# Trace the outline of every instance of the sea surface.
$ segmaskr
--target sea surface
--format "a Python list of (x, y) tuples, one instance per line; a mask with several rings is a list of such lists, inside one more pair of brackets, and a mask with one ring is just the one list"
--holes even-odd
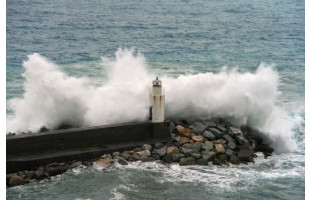
[(297, 199), (304, 199), (305, 191), (305, 133), (304, 129), (305, 67), (305, 9), (304, 1), (290, 0), (269, 1), (265, 0), (244, 1), (208, 0), (183, 1), (179, 0), (166, 1), (72, 0), (61, 1), (33, 0), (11, 0), (6, 2), (7, 20), (7, 61), (7, 132), (35, 132), (43, 126), (53, 129), (64, 123), (76, 126), (87, 126), (147, 120), (147, 87), (157, 75), (163, 80), (166, 96), (166, 117), (181, 117), (195, 119), (213, 117), (221, 117), (231, 120), (235, 125), (247, 124), (264, 131), (275, 149), (275, 155), (266, 159), (259, 153), (255, 164), (225, 167), (211, 166), (199, 166), (181, 167), (175, 164), (164, 166), (158, 163), (134, 163), (128, 166), (116, 166), (106, 171), (96, 167), (80, 167), (48, 180), (7, 189), (7, 199), (71, 199), (75, 200), (90, 199)]

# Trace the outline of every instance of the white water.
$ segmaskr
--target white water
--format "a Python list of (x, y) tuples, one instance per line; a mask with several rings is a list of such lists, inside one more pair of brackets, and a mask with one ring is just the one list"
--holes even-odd
[[(88, 78), (81, 78), (71, 77), (61, 71), (60, 67), (38, 54), (30, 55), (28, 60), (23, 63), (25, 70), (24, 76), (26, 80), (24, 84), (25, 93), (21, 99), (14, 98), (10, 103), (15, 115), (7, 121), (7, 132), (37, 131), (43, 126), (53, 130), (61, 124), (65, 123), (77, 126), (88, 126), (138, 121), (146, 121), (148, 116), (148, 90), (152, 80), (157, 76), (148, 71), (148, 66), (142, 54), (135, 54), (132, 50), (117, 50), (115, 59), (102, 59), (103, 72), (107, 78), (99, 87), (94, 85)], [(278, 91), (279, 79), (277, 72), (273, 70), (273, 66), (261, 64), (254, 73), (239, 73), (237, 69), (231, 70), (223, 69), (219, 74), (206, 73), (183, 75), (176, 78), (168, 77), (161, 77), (166, 95), (166, 117), (181, 117), (195, 119), (215, 117), (227, 118), (236, 125), (246, 124), (263, 132), (272, 142), (273, 147), (279, 152), (290, 152), (298, 150), (293, 135), (292, 129), (302, 121), (300, 117), (292, 117), (276, 104), (279, 99), (280, 92)]]

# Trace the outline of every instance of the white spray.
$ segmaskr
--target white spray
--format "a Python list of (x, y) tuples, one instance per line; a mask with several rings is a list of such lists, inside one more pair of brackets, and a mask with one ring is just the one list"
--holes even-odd
[[(148, 90), (155, 76), (147, 71), (147, 64), (142, 54), (134, 55), (133, 50), (117, 50), (115, 60), (103, 59), (103, 64), (107, 78), (99, 87), (94, 86), (89, 79), (71, 77), (62, 72), (59, 67), (38, 54), (30, 55), (28, 61), (24, 62), (25, 73), (23, 75), (25, 79), (24, 87), (25, 92), (22, 98), (15, 98), (10, 102), (15, 115), (12, 119), (7, 119), (7, 130), (12, 132), (27, 131), (36, 132), (43, 126), (53, 130), (63, 123), (75, 126), (88, 126), (120, 123), (138, 121), (146, 121), (148, 117)], [(161, 77), (166, 92), (166, 117), (180, 117), (196, 119), (215, 117), (220, 117), (228, 119), (236, 125), (246, 124), (265, 133), (279, 152), (288, 151), (297, 151), (292, 129), (295, 124), (285, 111), (276, 105), (279, 94), (278, 88), (279, 80), (278, 73), (269, 66), (261, 64), (255, 73), (240, 73), (236, 70), (229, 71), (224, 69), (219, 74), (207, 73), (192, 75), (182, 75), (176, 78), (166, 77)]]

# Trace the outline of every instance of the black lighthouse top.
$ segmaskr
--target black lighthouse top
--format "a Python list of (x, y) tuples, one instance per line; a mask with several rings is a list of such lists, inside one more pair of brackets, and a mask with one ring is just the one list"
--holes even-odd
[(153, 86), (155, 86), (160, 87), (162, 83), (162, 81), (157, 78), (159, 77), (156, 77), (156, 80), (153, 80)]

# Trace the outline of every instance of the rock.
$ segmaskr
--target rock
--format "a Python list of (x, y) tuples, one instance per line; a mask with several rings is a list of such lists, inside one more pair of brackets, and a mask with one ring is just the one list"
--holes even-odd
[(209, 151), (213, 149), (213, 142), (209, 141), (205, 141), (205, 142), (206, 143), (202, 144), (202, 148), (201, 146), (202, 150), (207, 151)]
[(151, 156), (156, 160), (160, 160), (160, 156), (156, 153), (151, 153)]
[(174, 146), (178, 147), (180, 145), (176, 142), (171, 142), (171, 141), (165, 144), (167, 145), (164, 146), (168, 147), (166, 148)]
[(191, 132), (189, 128), (186, 128), (180, 125), (176, 126), (176, 128), (180, 134), (182, 136), (186, 137), (190, 137), (191, 133)]
[(216, 157), (218, 161), (219, 161), (221, 165), (224, 164), (224, 165), (228, 165), (228, 163), (226, 155), (222, 154), (220, 155), (219, 155)]
[(193, 149), (197, 150), (196, 151), (196, 152), (200, 152), (202, 146), (201, 142), (197, 142), (199, 141), (195, 142), (194, 146), (193, 144)]
[(117, 156), (115, 157), (118, 163), (122, 165), (128, 165), (128, 163), (124, 158), (120, 156)]
[(217, 158), (214, 158), (213, 162), (211, 163), (214, 165), (219, 165), (220, 166), (221, 165), (221, 161)]
[(100, 165), (104, 167), (106, 167), (110, 166), (113, 162), (112, 158), (107, 157), (105, 158), (99, 158), (96, 162), (96, 164)]
[(80, 166), (84, 164), (80, 161), (78, 161), (73, 163), (70, 165), (70, 168), (75, 168)]
[(204, 131), (203, 136), (204, 136), (209, 140), (215, 140), (216, 137), (215, 136), (212, 132), (208, 131)]
[(155, 149), (154, 148), (153, 153), (157, 153), (160, 157), (164, 156), (166, 153), (166, 147), (165, 146), (159, 149)]
[(35, 179), (36, 177), (35, 172), (33, 171), (25, 171), (26, 177), (29, 179)]
[(190, 144), (194, 144), (194, 140), (191, 139), (190, 142)]
[(167, 163), (168, 164), (170, 164), (172, 161), (172, 156), (170, 155), (166, 155), (164, 156), (163, 157), (163, 161)]
[(178, 136), (174, 138), (176, 139), (175, 140), (181, 145), (187, 143), (189, 143), (190, 139), (186, 137), (182, 137)]
[(198, 153), (194, 153), (190, 155), (196, 159), (199, 159), (201, 156), (202, 155)]
[(193, 136), (192, 138), (195, 142), (199, 142), (203, 143), (204, 142), (204, 138), (202, 136), (198, 135), (199, 136)]
[(184, 154), (182, 153), (178, 153), (174, 154), (171, 154), (171, 157), (172, 161), (177, 162), (179, 162), (181, 158), (184, 158)]
[(126, 151), (122, 152), (121, 156), (125, 159), (128, 160), (130, 156), (131, 155), (129, 151)]
[(107, 158), (112, 159), (112, 156), (109, 154), (105, 154), (103, 155), (99, 158), (103, 158), (103, 159)]
[(218, 139), (220, 140), (214, 140), (213, 143), (216, 144), (226, 144), (227, 142), (227, 141), (223, 139)]
[(154, 149), (160, 149), (164, 147), (165, 147), (165, 145), (161, 143), (158, 143), (154, 144)]
[(195, 158), (193, 157), (189, 157), (185, 158), (181, 158), (180, 160), (180, 164), (181, 166), (188, 165), (195, 165), (196, 163)]
[(255, 150), (257, 151), (255, 152), (260, 152), (272, 154), (273, 152), (273, 148), (270, 147), (270, 146), (263, 144), (259, 144), (257, 145)]
[(179, 125), (183, 125), (181, 126), (185, 127), (189, 124), (188, 123), (186, 120), (182, 119), (174, 119), (172, 120), (175, 126)]
[(12, 176), (17, 174), (7, 174), (6, 177), (6, 184), (9, 185), (9, 182)]
[(181, 147), (180, 150), (180, 152), (184, 153), (185, 158), (186, 157), (191, 156), (191, 154), (196, 153), (198, 152), (194, 149), (188, 149)]
[(239, 144), (243, 144), (247, 142), (248, 142), (244, 137), (242, 131), (239, 129), (231, 126), (229, 129), (229, 134), (235, 138)]
[(10, 186), (16, 186), (25, 184), (27, 181), (23, 178), (17, 175), (13, 175), (10, 180), (9, 183)]
[(45, 167), (45, 171), (51, 176), (53, 176), (64, 173), (65, 172), (71, 167), (64, 163), (53, 163), (51, 164), (50, 164), (46, 166)]
[(229, 162), (235, 165), (239, 165), (240, 163), (240, 159), (236, 156), (231, 156), (229, 160)]
[(207, 152), (203, 152), (202, 157), (204, 159), (208, 161), (208, 162), (214, 159), (214, 158), (216, 154), (215, 152), (211, 151)]
[(234, 152), (230, 149), (227, 149), (225, 154), (227, 154), (225, 155), (229, 157), (232, 156)]
[(189, 149), (193, 149), (194, 144), (191, 144), (187, 143), (185, 144), (181, 147)]
[(46, 177), (48, 177), (48, 176), (47, 172), (45, 172), (41, 170), (38, 170), (34, 172), (35, 176), (35, 179), (42, 179)]
[(229, 142), (227, 143), (235, 143), (235, 141), (230, 135), (226, 134), (222, 136), (224, 137), (223, 138), (227, 141)]
[(214, 137), (221, 137), (222, 134), (223, 136), (223, 133), (216, 128), (209, 128), (208, 130), (216, 136)]
[(227, 130), (224, 126), (220, 125), (221, 126), (217, 126), (217, 130), (218, 129), (222, 132), (224, 133), (228, 131)]
[(217, 123), (214, 121), (208, 121), (204, 122), (204, 123), (207, 129), (208, 128), (217, 127)]
[(112, 157), (114, 158), (116, 156), (120, 156), (121, 155), (120, 152), (113, 152)]
[(166, 150), (166, 154), (169, 155), (177, 153), (179, 153), (179, 149), (177, 147), (173, 146), (172, 147), (168, 147)]
[(227, 145), (229, 149), (235, 149), (236, 148), (236, 144), (234, 143), (228, 143), (228, 145)]
[(249, 162), (253, 161), (253, 156), (252, 156), (254, 152), (251, 147), (249, 143), (244, 143), (244, 144), (240, 146), (240, 151), (237, 152), (237, 156), (239, 157), (240, 161), (245, 161)]
[(199, 159), (197, 159), (197, 165), (202, 165), (207, 166), (208, 164), (208, 160), (203, 158)]
[(223, 145), (221, 144), (215, 144), (215, 151), (218, 153), (225, 153), (226, 150), (225, 149)]
[(142, 150), (144, 151), (135, 152), (133, 155), (133, 156), (135, 159), (136, 160), (141, 160), (151, 155), (150, 151), (148, 150)]
[(134, 148), (133, 153), (143, 151), (143, 149), (138, 147), (136, 148)]
[(201, 122), (195, 122), (194, 121), (193, 126), (192, 132), (198, 134), (202, 133), (206, 128), (207, 126)]
[(156, 160), (152, 157), (145, 157), (141, 160), (144, 162), (153, 162)]

